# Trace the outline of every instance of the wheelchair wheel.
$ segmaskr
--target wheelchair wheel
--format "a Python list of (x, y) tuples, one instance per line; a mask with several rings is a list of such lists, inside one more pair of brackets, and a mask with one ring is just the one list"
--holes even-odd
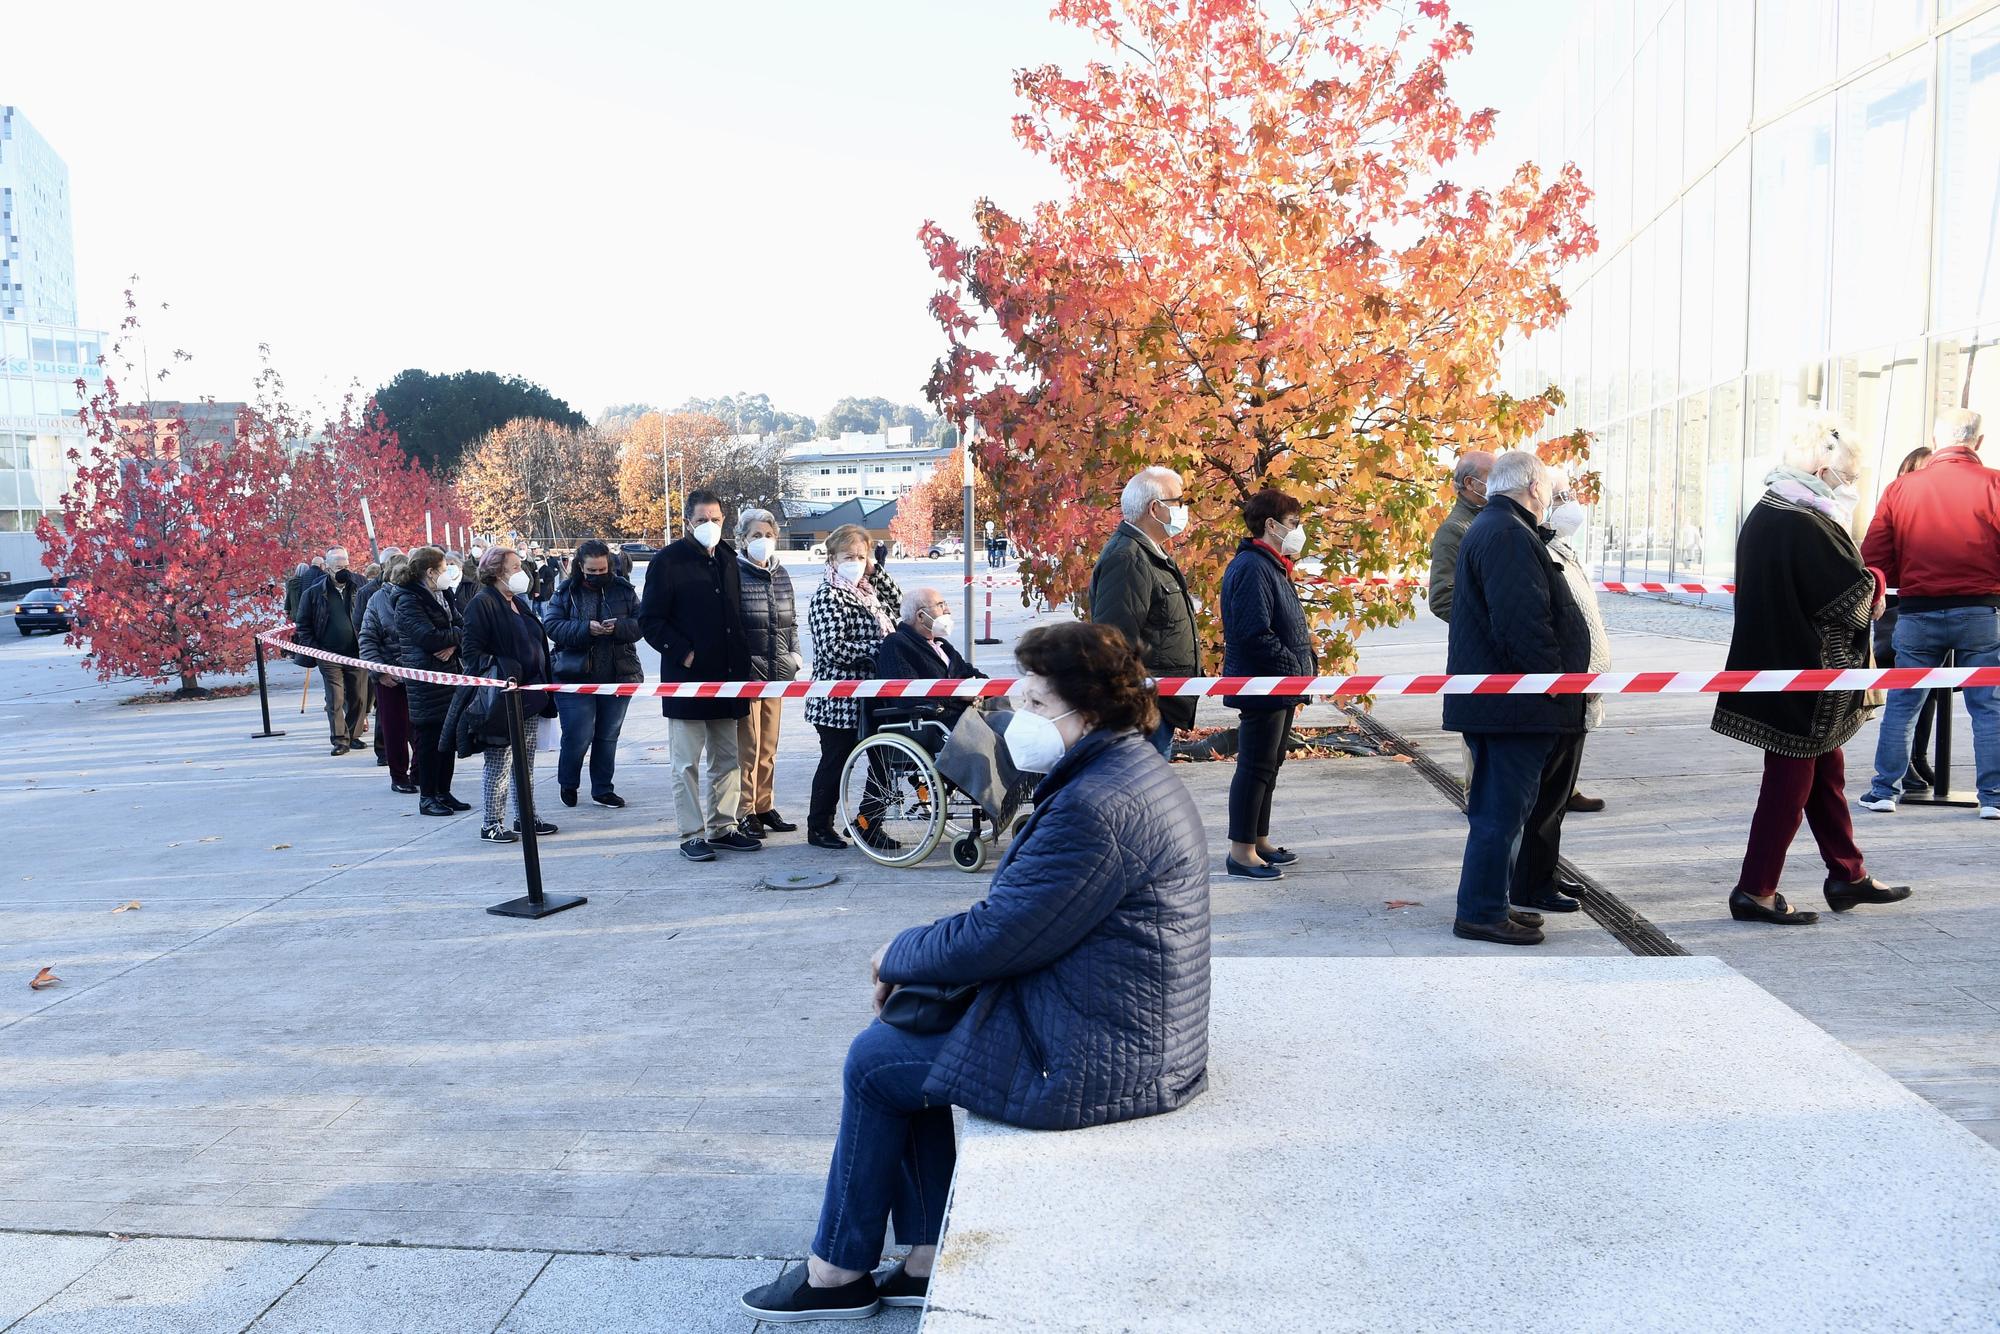
[(953, 862), (959, 869), (968, 873), (977, 873), (985, 867), (988, 857), (988, 844), (977, 838), (968, 836), (958, 838), (952, 843), (951, 850)]
[(914, 866), (930, 854), (944, 834), (946, 792), (928, 751), (905, 734), (885, 731), (866, 738), (849, 755), (841, 776), (841, 815), (858, 848), (873, 861), (886, 867)]

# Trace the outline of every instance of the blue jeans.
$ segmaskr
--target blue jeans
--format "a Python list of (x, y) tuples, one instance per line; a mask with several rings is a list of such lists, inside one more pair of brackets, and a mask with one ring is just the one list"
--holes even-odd
[(594, 798), (613, 794), (616, 747), (630, 701), (628, 697), (559, 693), (555, 696), (561, 727), (558, 775), (559, 786), (566, 790), (579, 788), (585, 750), (590, 754), (591, 793)]
[(1458, 891), (1456, 915), (1461, 922), (1490, 926), (1505, 922), (1509, 910), (1510, 892), (1526, 827), (1542, 784), (1543, 774), (1560, 738), (1554, 734), (1473, 734), (1464, 735), (1473, 758), (1467, 809), (1469, 827)]
[(950, 1105), (932, 1101), (922, 1092), (935, 1058), (950, 1035), (909, 1033), (876, 1020), (853, 1040), (845, 1063), (842, 1114), (813, 1253), (838, 1268), (870, 1272), (882, 1260), (887, 1224), (893, 1212), (897, 1242), (908, 1245), (937, 1244), (956, 1158), (954, 1127)]
[[(2000, 667), (2000, 608), (1966, 607), (1931, 611), (1901, 611), (1892, 639), (1897, 667), (1937, 667), (1949, 652), (1955, 652), (1957, 667)], [(1921, 690), (1891, 690), (1882, 716), (1869, 799), (1900, 799), (1917, 717), (1928, 692)], [(2000, 806), (2000, 693), (1990, 687), (1969, 687), (1962, 692), (1972, 726), (1978, 795), (1982, 806)]]
[(1165, 758), (1172, 760), (1172, 748), (1175, 730), (1172, 724), (1163, 719), (1148, 737), (1150, 744)]

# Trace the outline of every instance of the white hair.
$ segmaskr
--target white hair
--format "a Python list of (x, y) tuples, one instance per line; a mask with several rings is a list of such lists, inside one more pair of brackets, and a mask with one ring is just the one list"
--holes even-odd
[(735, 527), (735, 534), (739, 542), (744, 541), (751, 529), (758, 523), (770, 523), (775, 531), (778, 526), (776, 518), (770, 510), (752, 507), (744, 507), (739, 510), (738, 518)]
[(1141, 470), (1126, 483), (1121, 494), (1121, 512), (1124, 519), (1135, 523), (1144, 517), (1152, 504), (1166, 498), (1166, 488), (1169, 480), (1179, 481), (1179, 475), (1171, 469), (1155, 465)]
[(1809, 412), (1801, 415), (1792, 422), (1786, 434), (1782, 460), (1785, 466), (1804, 473), (1817, 473), (1827, 469), (1850, 475), (1859, 470), (1860, 448), (1855, 442), (1841, 435), (1842, 421), (1836, 414), (1825, 412)]
[(1983, 433), (1983, 419), (1978, 412), (1964, 408), (1953, 407), (1940, 410), (1933, 427), (1933, 439), (1938, 449), (1971, 444), (1981, 438)]
[(942, 590), (926, 586), (912, 588), (904, 594), (901, 605), (901, 619), (906, 622), (913, 621), (918, 612), (927, 608), (930, 603), (943, 598)]
[(1497, 454), (1487, 479), (1486, 488), (1489, 495), (1521, 496), (1530, 491), (1536, 483), (1548, 478), (1549, 472), (1546, 464), (1534, 453), (1524, 450), (1510, 450)]
[(349, 554), (348, 549), (343, 546), (336, 546), (328, 549), (323, 559), (330, 561), (339, 558), (347, 558)]

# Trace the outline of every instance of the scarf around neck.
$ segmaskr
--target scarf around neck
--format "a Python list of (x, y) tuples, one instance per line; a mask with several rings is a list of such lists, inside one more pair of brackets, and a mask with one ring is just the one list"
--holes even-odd
[(893, 632), (894, 623), (881, 605), (877, 592), (865, 574), (860, 581), (849, 581), (830, 564), (826, 568), (827, 582), (834, 588), (848, 592), (865, 607), (874, 614), (886, 633)]
[(1820, 512), (1844, 526), (1847, 517), (1833, 489), (1815, 474), (1780, 465), (1772, 469), (1765, 478), (1767, 488), (1782, 499)]

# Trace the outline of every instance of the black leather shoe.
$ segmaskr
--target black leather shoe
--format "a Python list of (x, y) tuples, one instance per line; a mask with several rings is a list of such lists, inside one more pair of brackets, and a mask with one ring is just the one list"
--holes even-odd
[(727, 833), (717, 836), (711, 836), (707, 841), (714, 850), (744, 851), (761, 850), (762, 844), (755, 839), (749, 837), (738, 828), (731, 828)]
[(425, 816), (445, 818), (454, 816), (458, 813), (453, 808), (436, 798), (426, 798), (420, 804), (419, 808), (420, 814)]
[(1299, 855), (1283, 847), (1276, 847), (1271, 852), (1260, 854), (1267, 865), (1282, 867), (1295, 863)]
[(336, 757), (344, 756), (349, 753), (349, 747), (343, 743), (336, 742), (331, 744), (330, 755)]
[(1253, 866), (1237, 862), (1233, 857), (1225, 857), (1226, 874), (1233, 877), (1246, 878), (1261, 880), (1274, 880), (1284, 878), (1284, 873), (1279, 866), (1268, 864)]
[(755, 817), (767, 832), (784, 833), (795, 832), (798, 826), (794, 823), (784, 820), (780, 814), (773, 810), (758, 813)]
[(409, 795), (418, 793), (419, 789), (416, 785), (407, 783), (391, 783), (391, 790), (399, 794)]
[(1818, 913), (1810, 911), (1793, 911), (1782, 894), (1775, 895), (1771, 906), (1766, 906), (1739, 888), (1731, 892), (1728, 903), (1732, 918), (1739, 921), (1758, 921), (1776, 924), (1795, 925), (1812, 924), (1818, 922)]
[(1517, 925), (1532, 928), (1541, 928), (1544, 924), (1544, 918), (1540, 913), (1515, 909), (1510, 909), (1508, 915), (1509, 920)]
[(559, 794), (562, 802), (566, 807), (575, 807), (578, 803), (579, 789), (568, 787), (560, 788)]
[(1455, 920), (1453, 926), (1453, 936), (1465, 939), (1512, 945), (1535, 945), (1543, 943), (1545, 936), (1539, 928), (1517, 923), (1510, 919), (1496, 924), (1484, 924)]
[(1544, 912), (1565, 913), (1579, 911), (1581, 907), (1579, 900), (1564, 893), (1552, 886), (1533, 894), (1511, 895), (1510, 902), (1514, 907)]
[(437, 799), (453, 811), (460, 813), (469, 812), (472, 808), (470, 803), (465, 802), (448, 793)]
[(1845, 912), (1860, 904), (1883, 904), (1901, 901), (1910, 897), (1912, 890), (1907, 886), (1883, 886), (1871, 876), (1859, 882), (1842, 883), (1829, 876), (1824, 885), (1824, 894), (1829, 907), (1836, 912)]
[(760, 820), (753, 814), (742, 817), (738, 822), (737, 828), (743, 834), (761, 843), (766, 836)]
[(814, 1288), (807, 1281), (808, 1266), (800, 1262), (774, 1281), (743, 1295), (741, 1305), (746, 1314), (772, 1324), (868, 1318), (878, 1313), (882, 1306), (872, 1275), (864, 1275), (853, 1282), (836, 1288)]
[(389, 763), (387, 756), (380, 754), (376, 754), (376, 763), (377, 767), (388, 767)]
[(593, 795), (592, 799), (594, 803), (604, 807), (615, 809), (622, 809), (627, 805), (626, 801), (615, 792), (608, 792), (602, 795)]
[(900, 851), (903, 846), (900, 841), (875, 829), (863, 829), (857, 835), (858, 839), (877, 851), (888, 853)]
[(812, 830), (808, 832), (807, 841), (810, 846), (827, 850), (846, 850), (851, 846), (846, 839), (828, 828), (823, 830)]

